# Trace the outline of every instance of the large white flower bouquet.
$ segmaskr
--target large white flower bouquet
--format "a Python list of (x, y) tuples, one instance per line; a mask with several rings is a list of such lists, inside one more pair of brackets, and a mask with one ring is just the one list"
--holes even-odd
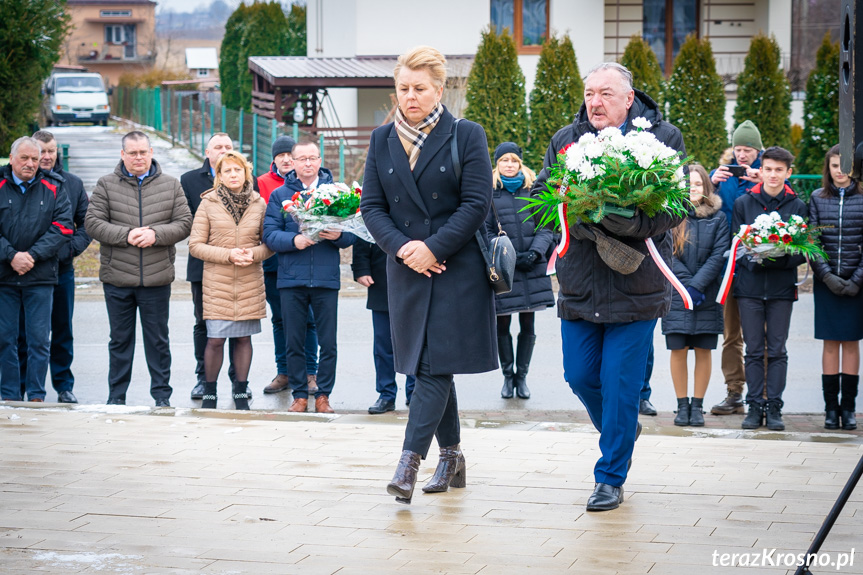
[(630, 217), (639, 209), (651, 217), (662, 211), (684, 216), (691, 207), (688, 186), (683, 173), (682, 160), (678, 152), (659, 141), (648, 129), (651, 122), (640, 117), (632, 121), (636, 129), (624, 135), (617, 127), (605, 128), (597, 134), (589, 133), (558, 152), (556, 163), (550, 167), (545, 190), (528, 200), (525, 209), (540, 217), (540, 226), (553, 222), (560, 225), (559, 206), (565, 204), (567, 224), (579, 220), (597, 223), (610, 213)]
[(355, 181), (351, 187), (338, 181), (332, 184), (323, 184), (307, 192), (295, 192), (292, 197), (282, 203), (282, 213), (284, 217), (291, 216), (299, 223), (301, 233), (316, 242), (320, 240), (320, 232), (327, 230), (335, 230), (352, 233), (364, 240), (374, 243), (374, 239), (366, 228), (360, 213), (361, 188)]

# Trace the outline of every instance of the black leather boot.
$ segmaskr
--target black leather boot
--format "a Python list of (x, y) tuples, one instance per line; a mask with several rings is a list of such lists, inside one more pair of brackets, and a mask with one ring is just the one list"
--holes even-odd
[(215, 409), (217, 406), (217, 382), (204, 382), (204, 392), (202, 398), (202, 403), (201, 408), (208, 409)]
[(677, 411), (677, 415), (674, 420), (674, 425), (679, 426), (688, 426), (690, 423), (690, 401), (688, 397), (677, 398), (678, 407)]
[(232, 383), (233, 397), (235, 404), (235, 408), (238, 410), (250, 410), (249, 403), (250, 395), (247, 390), (248, 385), (248, 381), (236, 381)]
[(764, 405), (756, 402), (749, 402), (749, 410), (747, 415), (742, 422), (742, 429), (757, 429), (762, 426), (764, 417)]
[(692, 397), (690, 405), (690, 417), (689, 426), (700, 427), (704, 426), (705, 422), (703, 414), (703, 398), (698, 398)]
[(514, 360), (514, 355), (511, 335), (507, 334), (506, 336), (498, 336), (498, 349), (501, 368), (504, 378), (504, 382), (501, 392), (501, 398), (509, 399), (513, 397)]
[(516, 372), (514, 378), (514, 385), (517, 396), (522, 399), (530, 399), (530, 392), (526, 384), (526, 378), (529, 368), (536, 339), (536, 335), (528, 335), (520, 333), (517, 339), (516, 362)]
[(839, 429), (840, 425), (839, 420), (839, 416), (840, 406), (839, 402), (840, 382), (840, 375), (836, 374), (828, 375), (822, 374), (822, 388), (825, 405), (825, 421), (824, 425), (825, 429)]
[(453, 446), (440, 448), (439, 462), (435, 472), (431, 480), (422, 488), (422, 492), (431, 493), (446, 492), (450, 486), (454, 488), (464, 488), (466, 485), (466, 466), (465, 459), (458, 444)]
[(858, 390), (859, 379), (859, 375), (840, 374), (841, 384), (841, 407), (842, 429), (847, 430), (854, 430), (857, 428), (856, 417), (856, 398)]
[(393, 478), (387, 487), (387, 491), (390, 495), (394, 495), (397, 502), (401, 503), (410, 504), (416, 481), (421, 458), (420, 454), (407, 450), (403, 450)]
[(782, 419), (781, 408), (783, 404), (782, 400), (777, 399), (767, 400), (765, 414), (767, 429), (777, 431), (781, 431), (786, 428)]
[(742, 399), (742, 395), (738, 393), (731, 393), (729, 392), (726, 398), (721, 402), (711, 408), (711, 413), (715, 415), (727, 415), (744, 412), (744, 405)]

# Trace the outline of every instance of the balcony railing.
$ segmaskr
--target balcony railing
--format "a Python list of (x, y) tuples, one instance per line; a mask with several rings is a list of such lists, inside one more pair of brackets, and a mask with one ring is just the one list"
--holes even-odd
[[(140, 46), (128, 46), (125, 44), (102, 44), (101, 46), (92, 48), (88, 50), (86, 47), (80, 47), (77, 54), (77, 58), (79, 62), (97, 63), (117, 63), (150, 62), (156, 57), (151, 53), (142, 54), (138, 52)], [(126, 56), (134, 53), (133, 57)]]

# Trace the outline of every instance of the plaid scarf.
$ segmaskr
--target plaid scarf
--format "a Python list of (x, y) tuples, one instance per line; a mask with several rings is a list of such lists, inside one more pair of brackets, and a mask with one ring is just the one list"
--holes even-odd
[(217, 196), (234, 219), (235, 224), (239, 224), (242, 217), (250, 203), (252, 188), (251, 182), (246, 182), (242, 190), (238, 192), (231, 191), (222, 184), (216, 190)]
[(401, 109), (397, 108), (395, 116), (395, 126), (399, 137), (407, 153), (411, 170), (413, 170), (417, 162), (421, 150), (427, 138), (428, 133), (434, 128), (441, 117), (444, 110), (443, 106), (438, 102), (433, 110), (420, 122), (415, 126), (410, 126), (403, 114)]

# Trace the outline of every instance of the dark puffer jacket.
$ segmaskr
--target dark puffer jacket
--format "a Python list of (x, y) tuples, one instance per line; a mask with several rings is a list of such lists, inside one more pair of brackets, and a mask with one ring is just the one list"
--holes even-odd
[(685, 309), (682, 298), (675, 290), (672, 295), (671, 310), (662, 320), (662, 334), (723, 334), (723, 307), (715, 301), (718, 294), (725, 265), (727, 261), (725, 254), (730, 244), (729, 226), (723, 211), (721, 197), (714, 194), (714, 206), (703, 204), (696, 209), (695, 214), (687, 218), (688, 241), (681, 253), (673, 256), (673, 270), (676, 276), (685, 286), (693, 288), (706, 295), (704, 303), (690, 311)]
[[(732, 288), (735, 297), (763, 299), (797, 300), (798, 292), (796, 284), (797, 278), (797, 267), (806, 261), (802, 255), (791, 256), (787, 255), (771, 260), (764, 260), (760, 263), (753, 262), (747, 255), (738, 259)], [(775, 210), (770, 210), (767, 205), (766, 194), (762, 192), (762, 184), (758, 184), (752, 190), (735, 201), (733, 211), (732, 230), (737, 231), (741, 225), (753, 223), (757, 216), (777, 210), (783, 221), (788, 221), (791, 215), (797, 215), (807, 219), (808, 210), (806, 205), (786, 183), (785, 193)]]
[(816, 190), (811, 196), (809, 206), (810, 226), (828, 226), (821, 233), (821, 243), (829, 258), (826, 262), (820, 260), (811, 262), (815, 276), (821, 281), (827, 273), (833, 273), (844, 279), (850, 279), (858, 285), (863, 286), (863, 258), (860, 253), (863, 248), (863, 196), (856, 182), (845, 190), (845, 197), (841, 199), (837, 189), (833, 188), (835, 196), (827, 194), (823, 188)]
[[(646, 255), (639, 268), (631, 274), (623, 275), (611, 269), (599, 256), (594, 241), (580, 240), (571, 235), (569, 251), (555, 264), (560, 288), (558, 299), (558, 317), (568, 320), (582, 319), (596, 323), (613, 323), (656, 319), (666, 314), (670, 305), (672, 287), (648, 253), (644, 239), (652, 238), (663, 259), (670, 267), (672, 246), (670, 230), (681, 222), (683, 218), (662, 213), (650, 218), (639, 210), (626, 226), (614, 226), (614, 230), (606, 228), (607, 234)], [(632, 120), (642, 116), (652, 124), (648, 130), (661, 142), (685, 155), (683, 138), (678, 128), (664, 120), (657, 104), (643, 92), (635, 89), (635, 99), (628, 113), (625, 131), (633, 129)], [(589, 122), (586, 109), (583, 103), (575, 121), (557, 132), (553, 137), (544, 160), (544, 167), (531, 190), (533, 194), (545, 188), (549, 166), (555, 163), (557, 152), (565, 146), (578, 140), (583, 134), (597, 131)]]
[[(520, 312), (535, 311), (555, 305), (550, 276), (546, 275), (547, 255), (552, 243), (552, 232), (547, 228), (536, 229), (537, 221), (531, 217), (527, 217), (528, 212), (519, 212), (526, 204), (524, 200), (530, 196), (530, 189), (523, 188), (514, 194), (500, 188), (493, 190), (493, 200), (501, 225), (511, 241), (517, 253), (533, 251), (538, 255), (533, 268), (527, 272), (516, 269), (512, 292), (495, 296), (496, 315), (507, 315)], [(498, 234), (498, 230), (494, 210), (490, 210), (485, 223), (487, 234), (490, 239)]]

